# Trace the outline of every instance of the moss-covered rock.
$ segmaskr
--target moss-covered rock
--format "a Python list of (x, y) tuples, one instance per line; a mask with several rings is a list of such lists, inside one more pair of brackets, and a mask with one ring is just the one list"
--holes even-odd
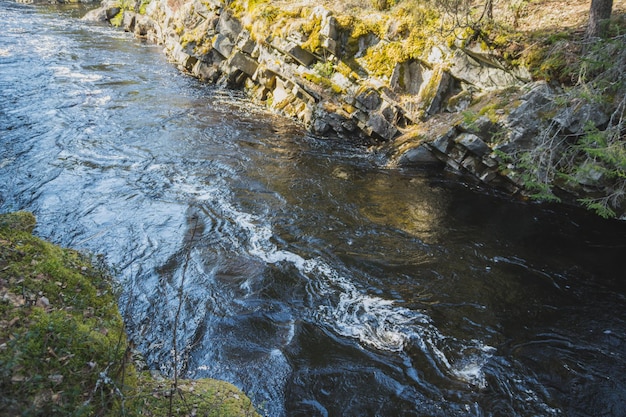
[(161, 400), (164, 390), (177, 394), (171, 410), (182, 410), (183, 404), (191, 408), (183, 414), (193, 416), (192, 410), (202, 410), (199, 415), (252, 416), (257, 414), (249, 399), (231, 384), (212, 380), (189, 381), (179, 380), (177, 384), (167, 380), (158, 381), (147, 374), (138, 375), (130, 359), (131, 353), (117, 305), (113, 282), (105, 270), (94, 266), (90, 259), (78, 252), (53, 245), (31, 235), (36, 223), (33, 215), (25, 212), (0, 214), (0, 393), (0, 416), (56, 416), (101, 415), (154, 416), (181, 415), (179, 411), (170, 411), (168, 399), (166, 413)]

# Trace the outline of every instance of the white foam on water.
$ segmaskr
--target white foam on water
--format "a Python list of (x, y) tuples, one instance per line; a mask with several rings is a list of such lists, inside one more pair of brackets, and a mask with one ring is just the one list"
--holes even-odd
[(51, 66), (50, 69), (53, 70), (55, 76), (60, 77), (64, 77), (78, 80), (82, 82), (92, 82), (100, 80), (104, 77), (97, 74), (86, 74), (74, 71), (69, 68), (65, 66)]
[[(319, 305), (314, 313), (314, 317), (340, 335), (356, 339), (362, 344), (382, 351), (402, 352), (409, 343), (415, 344), (432, 357), (437, 366), (444, 369), (448, 375), (482, 389), (486, 386), (486, 380), (482, 369), (494, 349), (483, 345), (478, 341), (461, 342), (441, 334), (432, 322), (431, 318), (421, 311), (416, 311), (397, 305), (394, 301), (371, 295), (360, 289), (348, 278), (319, 257), (307, 259), (293, 252), (278, 248), (272, 241), (273, 231), (263, 220), (251, 214), (240, 211), (227, 201), (220, 201), (221, 209), (246, 233), (247, 241), (242, 244), (247, 253), (268, 264), (288, 263), (294, 266), (304, 277), (308, 278), (312, 288), (310, 292), (312, 296), (317, 297)], [(462, 359), (452, 363), (439, 347), (448, 341), (464, 350), (464, 345), (469, 344), (472, 352), (466, 357), (461, 353)]]
[(472, 347), (474, 351), (473, 353), (467, 354), (453, 364), (450, 369), (453, 375), (457, 377), (460, 380), (480, 389), (484, 389), (487, 385), (486, 377), (483, 370), (486, 363), (493, 355), (495, 348), (483, 344), (479, 341), (473, 340)]

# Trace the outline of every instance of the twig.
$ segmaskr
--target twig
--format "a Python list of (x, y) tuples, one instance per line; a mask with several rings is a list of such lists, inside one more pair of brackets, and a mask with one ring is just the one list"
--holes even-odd
[(181, 280), (178, 291), (178, 305), (175, 317), (173, 331), (174, 370), (174, 379), (172, 391), (169, 398), (169, 412), (168, 416), (172, 417), (172, 413), (174, 392), (178, 392), (178, 358), (177, 335), (177, 329), (179, 324), (179, 320), (183, 302), (184, 286), (186, 273), (191, 254), (191, 243), (193, 243), (198, 226), (198, 216), (194, 215), (194, 225), (190, 239), (188, 243), (188, 246), (182, 272)]

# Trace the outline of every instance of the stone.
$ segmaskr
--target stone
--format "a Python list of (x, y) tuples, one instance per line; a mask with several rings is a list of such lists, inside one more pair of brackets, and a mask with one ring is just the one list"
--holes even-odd
[(397, 119), (399, 113), (399, 109), (395, 106), (383, 100), (383, 104), (381, 106), (380, 112), (386, 121), (390, 123), (395, 123)]
[(582, 134), (585, 126), (588, 122), (597, 128), (605, 124), (609, 121), (609, 116), (601, 109), (599, 104), (587, 102), (582, 100), (576, 100), (551, 119), (555, 122), (568, 133), (575, 134)]
[(497, 90), (512, 87), (520, 86), (524, 83), (508, 71), (490, 66), (485, 63), (481, 63), (458, 48), (455, 52), (452, 57), (449, 69), (450, 73), (454, 78), (475, 86), (483, 90)]
[(143, 15), (136, 16), (134, 31), (135, 36), (140, 37), (148, 37), (152, 33), (154, 37), (158, 36), (156, 26), (157, 26), (153, 20), (147, 16)]
[(431, 50), (427, 58), (427, 62), (432, 65), (445, 63), (444, 62), (446, 54), (442, 48), (441, 46), (434, 46)]
[(442, 65), (438, 65), (429, 72), (429, 76), (423, 84), (418, 95), (418, 102), (420, 103), (420, 107), (429, 115), (433, 115), (438, 112), (443, 102), (443, 99), (450, 89), (451, 85), (451, 79), (450, 74), (446, 71)]
[(479, 177), (480, 180), (484, 183), (489, 183), (493, 181), (493, 180), (497, 178), (497, 173), (491, 170), (486, 170), (486, 171), (482, 173)]
[(431, 142), (431, 146), (443, 154), (447, 154), (449, 150), (451, 143), (453, 143), (452, 139), (457, 136), (458, 132), (457, 132), (456, 128), (452, 128), (442, 135), (437, 138)]
[(194, 67), (198, 61), (198, 58), (194, 56), (190, 55), (189, 55), (182, 64), (185, 70), (191, 72)]
[(458, 162), (457, 163), (457, 169), (468, 154), (468, 152), (465, 147), (459, 146), (453, 146), (448, 152), (447, 154), (448, 158), (448, 163), (452, 161)]
[(452, 113), (457, 112), (461, 112), (465, 110), (470, 106), (472, 99), (472, 93), (468, 90), (462, 90), (462, 91), (448, 99), (446, 107), (446, 111)]
[(472, 154), (467, 154), (461, 162), (460, 165), (464, 168), (470, 173), (476, 176), (476, 177), (480, 177), (480, 173), (482, 172), (481, 166), (482, 167), (480, 160), (476, 159)]
[(213, 39), (212, 45), (215, 50), (219, 52), (222, 56), (226, 58), (230, 56), (232, 52), (234, 45), (230, 38), (220, 33), (218, 33)]
[(305, 101), (310, 104), (314, 104), (316, 102), (316, 98), (309, 93), (304, 87), (297, 84), (294, 84), (294, 85), (292, 89), (292, 94), (301, 100)]
[(337, 40), (338, 32), (337, 28), (338, 24), (337, 19), (333, 16), (328, 15), (323, 21), (321, 25), (320, 34), (330, 39)]
[(124, 11), (123, 14), (122, 21), (122, 25), (123, 29), (127, 32), (133, 32), (134, 30), (136, 18), (136, 14), (133, 12), (128, 11)]
[(211, 4), (208, 2), (204, 2), (199, 0), (195, 0), (194, 2), (193, 0), (193, 12), (205, 19), (207, 19), (208, 16), (215, 11), (215, 7)]
[(295, 98), (291, 93), (288, 88), (285, 87), (285, 82), (281, 79), (277, 77), (275, 87), (272, 93), (273, 99), (271, 107), (278, 110), (282, 109), (284, 106)]
[(106, 9), (103, 7), (102, 7), (95, 9), (91, 10), (85, 14), (82, 18), (82, 20), (94, 22), (104, 22), (108, 20), (107, 15)]
[(239, 35), (242, 30), (242, 26), (238, 19), (237, 19), (228, 12), (225, 12), (220, 15), (219, 21), (216, 27), (216, 31), (222, 35), (227, 37), (231, 42), (234, 45)]
[(532, 76), (526, 68), (522, 67), (513, 67), (503, 59), (501, 55), (498, 53), (488, 49), (484, 49), (480, 44), (474, 43), (470, 47), (462, 48), (464, 52), (478, 61), (490, 66), (504, 70), (519, 80), (526, 83), (532, 81)]
[(227, 61), (227, 65), (236, 68), (240, 70), (249, 76), (253, 76), (256, 71), (258, 66), (258, 62), (247, 55), (237, 50)]
[(396, 135), (398, 131), (396, 127), (388, 122), (380, 113), (372, 113), (366, 123), (367, 130), (371, 134), (372, 132), (377, 134), (381, 138), (385, 140), (391, 140)]
[(327, 15), (322, 21), (321, 25), (320, 34), (322, 38), (322, 47), (334, 55), (338, 55), (338, 36), (339, 32), (337, 19), (333, 16)]
[(236, 44), (237, 48), (246, 54), (251, 55), (256, 47), (256, 43), (251, 37), (249, 31), (243, 30), (240, 34)]
[(370, 111), (375, 110), (379, 108), (382, 102), (380, 95), (374, 90), (370, 88), (365, 87), (358, 92), (355, 97), (355, 106), (365, 111)]
[(492, 134), (493, 131), (497, 130), (497, 126), (491, 120), (488, 116), (480, 116), (479, 118), (473, 121), (469, 122), (464, 121), (460, 123), (457, 127), (460, 131), (475, 134), (482, 138), (489, 138)]
[(334, 72), (331, 77), (331, 82), (336, 85), (340, 87), (343, 91), (347, 91), (355, 86), (348, 78), (339, 72)]
[(209, 64), (200, 60), (198, 60), (191, 71), (193, 75), (199, 78), (199, 79), (213, 83), (217, 81), (221, 73), (217, 65), (213, 64)]
[(441, 162), (426, 145), (422, 144), (405, 152), (397, 159), (397, 165), (401, 167), (407, 167), (415, 165), (432, 164)]
[(320, 118), (316, 118), (312, 124), (311, 128), (312, 128), (313, 133), (320, 135), (324, 135), (328, 133), (331, 129), (330, 125), (322, 119)]
[(275, 88), (277, 74), (269, 69), (263, 65), (259, 65), (256, 72), (253, 76), (253, 80), (255, 80), (261, 85), (271, 90)]
[(314, 55), (307, 51), (302, 48), (298, 45), (293, 42), (277, 37), (275, 37), (271, 43), (272, 47), (273, 47), (282, 53), (291, 57), (303, 66), (307, 67), (314, 63), (317, 59)]
[(179, 43), (175, 43), (173, 48), (169, 51), (169, 55), (172, 60), (177, 63), (181, 65), (185, 64), (190, 55), (185, 52), (182, 47)]
[(333, 39), (329, 38), (324, 38), (321, 43), (322, 47), (332, 54), (333, 55), (338, 55), (339, 50), (338, 47), (337, 41)]
[(479, 137), (471, 133), (462, 133), (455, 139), (455, 143), (464, 147), (473, 154), (479, 157), (491, 152), (491, 148)]
[(521, 103), (510, 111), (505, 121), (506, 127), (509, 133), (507, 141), (496, 148), (508, 153), (520, 149), (527, 148), (533, 146), (533, 142), (547, 127), (538, 116), (540, 114), (547, 114), (555, 110), (554, 95), (552, 89), (548, 86), (546, 82), (542, 81), (523, 87), (528, 91), (520, 97)]
[(399, 63), (395, 66), (390, 78), (389, 85), (394, 92), (402, 94), (418, 94), (424, 81), (423, 73), (425, 68), (417, 61), (407, 61), (402, 63)]

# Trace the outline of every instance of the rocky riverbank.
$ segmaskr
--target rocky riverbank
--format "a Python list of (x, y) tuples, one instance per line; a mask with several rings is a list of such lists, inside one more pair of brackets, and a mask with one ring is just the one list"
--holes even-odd
[(168, 57), (184, 71), (204, 81), (244, 89), (253, 100), (300, 122), (316, 135), (334, 134), (385, 150), (390, 166), (406, 168), (437, 163), (489, 187), (538, 200), (559, 200), (585, 206), (606, 217), (625, 218), (626, 172), (623, 126), (625, 104), (623, 74), (626, 63), (623, 35), (602, 46), (603, 54), (611, 54), (615, 65), (602, 71), (613, 71), (604, 81), (621, 83), (611, 89), (599, 88), (590, 82), (568, 90), (532, 76), (527, 62), (533, 58), (518, 51), (525, 45), (496, 39), (478, 28), (460, 27), (443, 34), (440, 14), (407, 2), (385, 11), (339, 10), (310, 2), (290, 2), (199, 0), (159, 0), (131, 2), (108, 0), (100, 8), (89, 13), (85, 19), (109, 21), (142, 38), (164, 45)]

